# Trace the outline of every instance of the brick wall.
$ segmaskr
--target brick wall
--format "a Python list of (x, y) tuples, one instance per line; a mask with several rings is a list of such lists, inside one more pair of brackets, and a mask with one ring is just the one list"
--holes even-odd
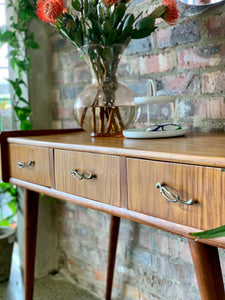
[[(150, 77), (155, 81), (158, 95), (176, 95), (175, 105), (167, 104), (151, 105), (151, 118), (169, 121), (176, 121), (187, 127), (192, 131), (225, 131), (225, 104), (224, 100), (225, 90), (225, 20), (224, 5), (213, 6), (203, 13), (194, 16), (199, 10), (179, 4), (181, 16), (177, 25), (173, 27), (169, 27), (164, 23), (160, 21), (158, 30), (150, 37), (140, 41), (132, 42), (126, 51), (120, 65), (118, 73), (120, 81), (126, 84), (140, 96), (145, 96), (147, 92), (147, 83)], [(113, 293), (113, 299), (172, 300), (196, 300), (200, 299), (188, 245), (185, 239), (154, 229), (128, 221), (122, 220), (120, 232)], [(84, 208), (68, 203), (58, 202), (59, 207), (60, 267), (70, 279), (103, 298), (105, 288), (109, 218), (106, 214)], [(88, 68), (75, 49), (68, 41), (59, 38), (58, 34), (53, 32), (50, 42), (52, 47), (51, 64), (51, 90), (53, 106), (53, 128), (65, 128), (78, 126), (73, 118), (73, 103), (76, 96), (91, 80)], [(135, 9), (142, 8), (146, 4), (139, 0), (135, 0)], [(225, 275), (225, 253), (221, 250), (222, 265)]]

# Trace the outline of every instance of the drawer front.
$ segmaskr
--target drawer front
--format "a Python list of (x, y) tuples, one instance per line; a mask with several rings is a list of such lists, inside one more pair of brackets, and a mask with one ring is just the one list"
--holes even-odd
[[(49, 152), (47, 148), (43, 148), (26, 146), (11, 144), (9, 144), (9, 176), (12, 177), (33, 183), (45, 186), (50, 187), (50, 171), (49, 156)], [(18, 163), (25, 164), (25, 167), (18, 167)], [(33, 162), (30, 166), (29, 162)]]
[[(225, 173), (219, 168), (204, 167), (198, 166), (177, 164), (135, 159), (127, 159), (128, 193), (128, 208), (131, 210), (184, 225), (198, 228), (204, 230), (223, 225), (225, 222), (225, 194), (224, 190), (225, 178)], [(179, 202), (170, 202), (160, 193), (160, 189), (155, 187), (157, 183), (163, 184), (166, 189), (174, 195), (178, 195), (182, 201), (187, 201), (191, 199), (198, 201), (190, 206)], [(168, 193), (166, 195), (170, 197)]]
[[(56, 189), (71, 194), (82, 197), (117, 206), (120, 206), (120, 157), (72, 151), (55, 150), (54, 159), (55, 157), (55, 179)], [(88, 176), (92, 173), (94, 177), (90, 179), (82, 179), (80, 180), (71, 174), (71, 170), (75, 170)]]

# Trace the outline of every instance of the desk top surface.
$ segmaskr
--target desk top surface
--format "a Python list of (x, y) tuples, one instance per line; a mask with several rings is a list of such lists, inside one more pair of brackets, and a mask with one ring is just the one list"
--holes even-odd
[(141, 158), (185, 163), (219, 167), (225, 168), (225, 133), (218, 133), (214, 134), (210, 133), (190, 133), (182, 137), (158, 139), (129, 139), (122, 137), (115, 137), (93, 138), (87, 133), (81, 131), (69, 133), (44, 135), (40, 136), (18, 137), (10, 137), (7, 139), (9, 143), (21, 144), (30, 146), (43, 147), (66, 150), (71, 150), (105, 154)]

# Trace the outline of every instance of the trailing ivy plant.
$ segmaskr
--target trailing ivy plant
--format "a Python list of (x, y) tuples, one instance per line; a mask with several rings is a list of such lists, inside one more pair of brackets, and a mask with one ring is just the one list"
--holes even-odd
[[(29, 76), (31, 69), (31, 62), (29, 57), (26, 52), (27, 48), (36, 49), (40, 46), (35, 42), (33, 33), (28, 33), (28, 25), (32, 19), (36, 18), (35, 9), (35, 0), (33, 3), (28, 0), (9, 0), (8, 3), (7, 9), (10, 10), (9, 26), (4, 26), (0, 27), (0, 47), (6, 43), (10, 46), (8, 57), (11, 68), (15, 71), (15, 79), (7, 79), (10, 84), (11, 84), (13, 92), (12, 99), (12, 105), (20, 125), (20, 130), (28, 130), (32, 129), (32, 125), (29, 119), (31, 114), (31, 108), (29, 102), (23, 95), (23, 88), (26, 84), (23, 79), (24, 74), (25, 75)], [(17, 211), (18, 206), (17, 195), (17, 188), (8, 183), (0, 182), (0, 226), (9, 226)], [(9, 208), (8, 214), (4, 218), (3, 209), (5, 205)], [(3, 203), (3, 193), (6, 203)]]
[[(0, 187), (0, 226), (9, 226), (13, 219), (16, 214), (18, 206), (17, 195), (18, 193), (16, 187), (13, 186), (9, 183), (7, 183), (1, 182)], [(7, 215), (5, 217), (3, 211), (3, 210), (6, 211)], [(8, 208), (8, 213), (5, 207), (7, 206)], [(4, 198), (3, 196), (4, 194)]]
[(35, 9), (35, 0), (33, 3), (28, 0), (9, 0), (7, 8), (10, 9), (9, 27), (4, 26), (0, 27), (0, 47), (7, 42), (10, 47), (10, 50), (8, 55), (9, 61), (11, 68), (15, 71), (17, 75), (14, 80), (8, 78), (8, 80), (11, 85), (13, 90), (12, 101), (12, 105), (20, 125), (20, 130), (27, 130), (32, 129), (32, 125), (29, 119), (31, 113), (31, 109), (30, 105), (28, 101), (23, 95), (23, 86), (27, 86), (23, 79), (23, 75), (29, 75), (31, 70), (31, 64), (30, 57), (27, 55), (26, 50), (27, 48), (36, 49), (40, 46), (34, 41), (34, 37), (33, 33), (28, 33), (28, 25), (32, 19), (36, 18)]

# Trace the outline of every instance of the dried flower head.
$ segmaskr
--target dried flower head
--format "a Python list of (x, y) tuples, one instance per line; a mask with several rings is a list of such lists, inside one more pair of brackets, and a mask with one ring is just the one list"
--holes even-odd
[(52, 23), (56, 23), (56, 19), (63, 13), (67, 10), (64, 6), (63, 0), (38, 0), (36, 6), (36, 13), (39, 19), (43, 21), (43, 22)]
[(169, 25), (173, 25), (177, 23), (176, 22), (179, 16), (179, 12), (177, 8), (176, 0), (163, 0), (162, 5), (166, 6), (166, 11), (163, 15), (162, 17), (166, 23), (167, 22)]
[(117, 0), (102, 0), (102, 2), (105, 6), (109, 6), (108, 7), (117, 3), (119, 1)]

